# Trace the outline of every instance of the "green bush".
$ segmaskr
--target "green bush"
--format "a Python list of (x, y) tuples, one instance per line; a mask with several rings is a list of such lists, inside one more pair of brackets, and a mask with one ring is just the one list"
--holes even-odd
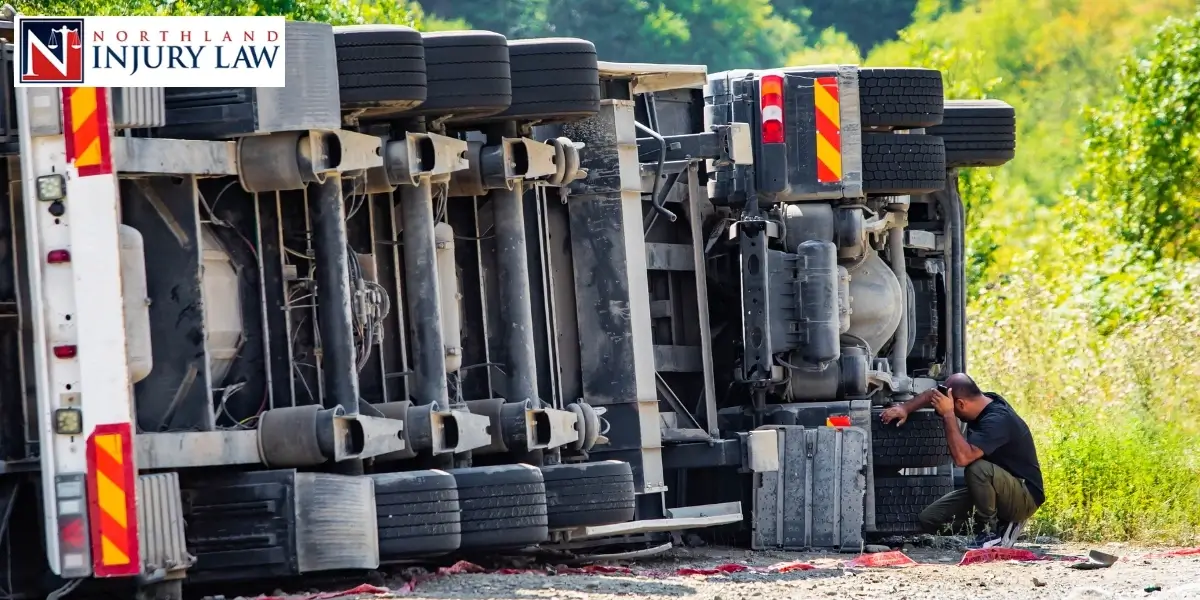
[(1197, 539), (1200, 532), (1200, 394), (1200, 373), (1200, 301), (1193, 297), (1173, 297), (1171, 312), (1127, 324), (1104, 336), (1094, 327), (1085, 298), (1061, 303), (1053, 282), (1032, 272), (1021, 272), (977, 298), (970, 313), (970, 369), (978, 374), (982, 386), (1005, 394), (1034, 430), (1046, 484), (1047, 502), (1036, 514), (1034, 528), (1082, 540), (1125, 540), (1186, 543)]

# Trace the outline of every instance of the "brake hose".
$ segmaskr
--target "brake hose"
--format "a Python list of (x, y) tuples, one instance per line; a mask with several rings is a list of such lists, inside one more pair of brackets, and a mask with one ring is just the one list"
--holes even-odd
[(634, 122), (636, 128), (657, 140), (660, 148), (656, 169), (654, 181), (651, 194), (653, 207), (658, 213), (666, 217), (671, 222), (675, 222), (678, 217), (664, 206), (666, 196), (660, 197), (660, 185), (663, 175), (665, 159), (667, 151), (667, 144), (665, 138), (655, 131), (639, 122)]

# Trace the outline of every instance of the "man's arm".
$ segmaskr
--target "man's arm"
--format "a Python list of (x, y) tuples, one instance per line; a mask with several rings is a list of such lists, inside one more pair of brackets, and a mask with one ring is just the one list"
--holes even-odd
[(964, 437), (959, 428), (959, 423), (955, 415), (951, 412), (942, 416), (944, 429), (950, 454), (956, 466), (965, 467), (976, 461), (984, 455), (983, 450), (970, 444)]
[(994, 416), (983, 416), (976, 423), (969, 442), (962, 434), (954, 409), (954, 401), (952, 392), (946, 396), (934, 389), (931, 401), (935, 410), (942, 418), (949, 451), (955, 464), (960, 467), (966, 467), (988, 453), (996, 451), (1007, 441), (1008, 432), (1004, 422)]
[(915, 411), (930, 407), (932, 403), (933, 393), (933, 389), (920, 393), (902, 405), (903, 406), (907, 414), (911, 414)]
[(931, 406), (933, 394), (933, 390), (928, 390), (916, 396), (905, 403), (897, 406), (890, 407), (883, 412), (880, 419), (887, 425), (896, 419), (902, 424), (912, 412)]

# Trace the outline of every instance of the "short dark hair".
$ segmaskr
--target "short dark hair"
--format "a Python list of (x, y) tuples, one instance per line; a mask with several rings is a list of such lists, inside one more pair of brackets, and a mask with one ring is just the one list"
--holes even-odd
[(973, 379), (964, 373), (958, 373), (948, 378), (946, 384), (952, 391), (955, 398), (975, 398), (984, 394), (981, 389)]

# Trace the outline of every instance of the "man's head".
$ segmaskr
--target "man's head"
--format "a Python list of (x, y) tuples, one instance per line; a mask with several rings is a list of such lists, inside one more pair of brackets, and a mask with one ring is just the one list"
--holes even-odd
[(954, 411), (956, 416), (963, 421), (974, 421), (991, 401), (982, 391), (976, 383), (967, 375), (963, 373), (952, 374), (946, 381), (945, 386), (951, 390), (954, 403)]

